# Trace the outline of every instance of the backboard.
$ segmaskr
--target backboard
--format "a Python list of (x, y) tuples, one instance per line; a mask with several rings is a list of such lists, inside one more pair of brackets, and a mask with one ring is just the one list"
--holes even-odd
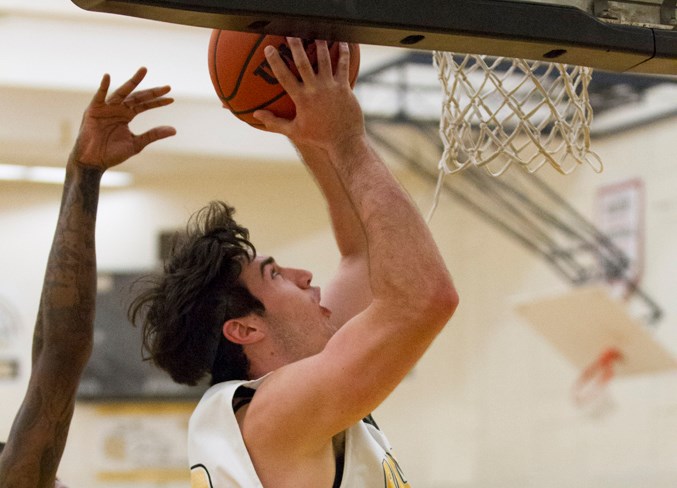
[(581, 370), (587, 367), (603, 352), (612, 349), (619, 351), (622, 357), (615, 372), (620, 376), (661, 373), (677, 369), (677, 361), (669, 351), (658, 341), (644, 324), (630, 315), (626, 304), (612, 298), (605, 288), (597, 286), (577, 288), (558, 296), (542, 298), (519, 304), (516, 309), (532, 328), (548, 341), (552, 346), (576, 368)]
[(78, 6), (87, 10), (125, 15), (167, 22), (212, 28), (341, 40), (368, 44), (504, 56), (565, 63), (621, 72), (677, 74), (677, 59), (676, 0), (423, 0), (419, 1), (399, 0), (133, 0), (71, 0)]

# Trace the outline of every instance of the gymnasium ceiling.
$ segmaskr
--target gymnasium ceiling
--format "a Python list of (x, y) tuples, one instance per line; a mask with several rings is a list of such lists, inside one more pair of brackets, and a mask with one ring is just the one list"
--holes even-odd
[[(179, 135), (158, 145), (137, 158), (146, 162), (127, 166), (131, 172), (154, 172), (154, 161), (162, 157), (164, 171), (186, 172), (185, 157), (191, 158), (190, 170), (195, 171), (195, 164), (216, 165), (224, 159), (257, 160), (288, 162), (296, 159), (294, 152), (284, 138), (249, 128), (222, 109), (213, 92), (205, 59), (210, 30), (82, 11), (68, 0), (0, 0), (0, 120), (0, 163), (30, 165), (62, 166), (77, 132), (82, 112), (104, 72), (111, 73), (114, 86), (123, 81), (142, 64), (150, 71), (144, 86), (171, 84), (176, 103), (167, 109), (142, 116), (134, 128), (138, 131), (160, 124), (175, 125)], [(401, 108), (393, 82), (405, 76), (407, 88), (424, 94), (411, 105), (418, 110), (417, 116), (433, 120), (439, 111), (436, 73), (429, 64), (423, 64), (413, 51), (373, 46), (362, 46), (361, 74), (366, 77), (362, 87), (358, 79), (358, 94), (368, 115), (389, 116)], [(613, 133), (661, 118), (677, 115), (677, 93), (675, 80), (599, 73), (590, 93), (597, 115), (593, 129), (600, 135)]]

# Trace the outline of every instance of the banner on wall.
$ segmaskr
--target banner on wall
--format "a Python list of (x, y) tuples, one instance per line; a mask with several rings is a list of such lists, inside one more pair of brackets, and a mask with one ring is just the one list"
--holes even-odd
[(20, 337), (21, 327), (19, 321), (19, 317), (14, 306), (5, 298), (0, 295), (0, 383), (9, 382), (18, 380), (20, 372)]
[(93, 401), (124, 401), (147, 400), (152, 402), (161, 399), (173, 402), (198, 401), (209, 386), (207, 382), (194, 386), (181, 385), (173, 381), (166, 372), (156, 367), (149, 361), (144, 361), (142, 352), (143, 334), (143, 327), (134, 327), (128, 319), (128, 309), (133, 300), (143, 289), (147, 282), (142, 279), (148, 275), (148, 271), (122, 273), (104, 272), (99, 271), (97, 282), (96, 313), (94, 327), (94, 345), (92, 355), (83, 374), (78, 390), (78, 400)]
[[(623, 280), (617, 280), (619, 288), (624, 288), (623, 284), (630, 283), (637, 284), (641, 281), (644, 263), (644, 228), (645, 208), (644, 185), (642, 180), (635, 178), (599, 188), (596, 195), (596, 203), (597, 227), (605, 235), (610, 238), (613, 243), (628, 259), (628, 267), (625, 272)], [(612, 284), (616, 281), (612, 279)]]
[(195, 403), (115, 403), (97, 406), (96, 476), (99, 481), (137, 486), (141, 483), (150, 483), (189, 482), (190, 478), (187, 455), (187, 429), (189, 417), (195, 407)]

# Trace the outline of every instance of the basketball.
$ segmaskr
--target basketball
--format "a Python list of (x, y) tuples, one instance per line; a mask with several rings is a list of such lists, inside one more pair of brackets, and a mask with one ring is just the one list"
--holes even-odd
[[(208, 63), (210, 75), (214, 88), (224, 107), (232, 112), (235, 116), (256, 128), (263, 128), (263, 124), (251, 115), (257, 110), (264, 109), (273, 112), (276, 116), (291, 119), (295, 116), (295, 105), (277, 81), (264, 55), (264, 47), (271, 45), (278, 49), (282, 58), (294, 73), (298, 76), (290, 49), (284, 36), (218, 30), (214, 29), (211, 35), (208, 53)], [(351, 86), (354, 86), (358, 73), (360, 60), (359, 45), (350, 44), (350, 61), (349, 78)], [(303, 40), (309, 60), (315, 69), (317, 68), (316, 46), (314, 40)], [(333, 66), (335, 70), (339, 55), (339, 42), (328, 41), (328, 45)]]

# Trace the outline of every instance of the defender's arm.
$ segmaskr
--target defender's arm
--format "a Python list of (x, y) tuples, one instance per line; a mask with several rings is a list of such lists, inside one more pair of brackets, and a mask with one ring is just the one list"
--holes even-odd
[(0, 483), (3, 488), (43, 487), (53, 488), (57, 470), (65, 445), (80, 377), (92, 352), (96, 286), (95, 226), (101, 177), (106, 169), (121, 163), (154, 141), (174, 134), (174, 128), (158, 127), (140, 135), (133, 135), (127, 125), (136, 115), (149, 109), (166, 105), (173, 100), (164, 97), (170, 87), (161, 87), (131, 93), (145, 76), (145, 69), (140, 69), (131, 79), (106, 99), (110, 78), (105, 75), (98, 90), (84, 115), (79, 135), (68, 161), (62, 199), (55, 233), (48, 261), (33, 339), (32, 368), (26, 395), (13, 423), (5, 448), (0, 456)]

